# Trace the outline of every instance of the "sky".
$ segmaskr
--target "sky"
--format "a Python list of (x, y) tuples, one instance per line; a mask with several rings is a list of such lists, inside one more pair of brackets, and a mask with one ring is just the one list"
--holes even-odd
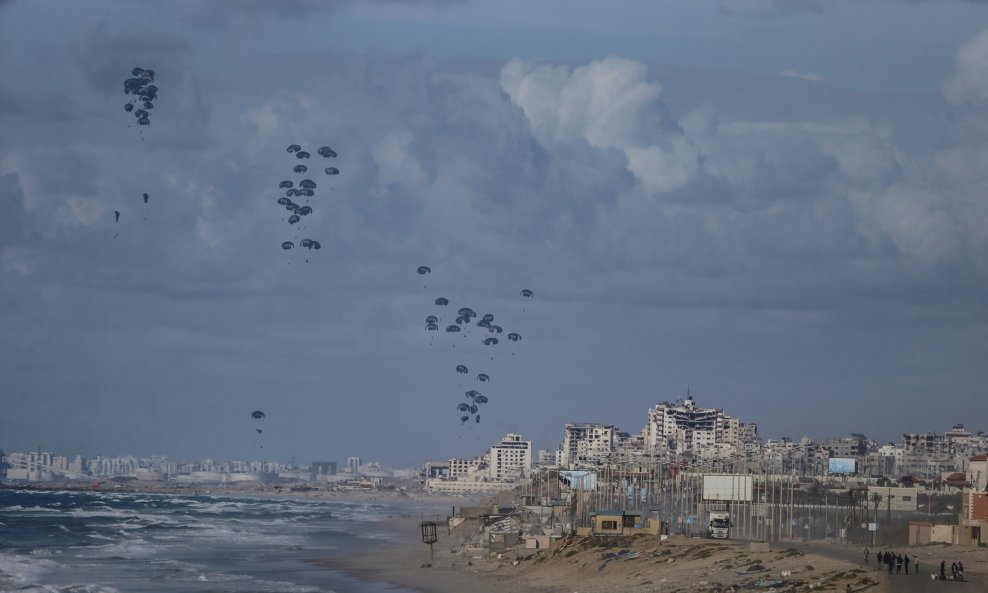
[[(0, 1), (0, 449), (43, 449), (69, 455), (159, 454), (178, 459), (342, 460), (354, 455), (398, 466), (476, 455), (507, 432), (520, 433), (538, 448), (556, 448), (566, 422), (604, 422), (638, 433), (651, 405), (686, 396), (758, 426), (762, 438), (832, 438), (860, 431), (881, 442), (898, 441), (904, 432), (988, 429), (988, 2), (965, 0), (679, 0), (606, 3), (579, 1), (369, 0)], [(310, 150), (317, 189), (303, 230), (289, 225), (276, 201), (297, 160), (285, 148), (295, 142)], [(154, 68), (159, 93), (147, 127), (134, 126), (122, 85), (134, 66)], [(451, 325), (460, 306), (492, 314), (505, 331), (498, 346), (485, 348), (480, 327), (458, 334), (424, 331), (426, 315)], [(457, 406), (470, 388), (489, 396), (478, 422), (461, 425)], [(315, 148), (332, 146), (340, 176), (324, 176)], [(282, 240), (317, 239), (320, 251), (281, 250)]]

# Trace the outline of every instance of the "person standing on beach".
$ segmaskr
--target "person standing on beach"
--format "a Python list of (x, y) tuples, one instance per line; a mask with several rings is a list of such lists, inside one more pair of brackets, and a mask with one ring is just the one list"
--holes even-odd
[(945, 562), (946, 561), (942, 560), (940, 566), (940, 580), (946, 580), (945, 569)]
[(909, 575), (909, 571), (910, 559), (908, 554), (904, 554), (903, 556), (903, 560), (905, 572), (905, 574)]
[(919, 565), (918, 556), (914, 554), (913, 557), (913, 561), (915, 573), (917, 576), (919, 573)]
[(867, 565), (868, 563), (869, 556), (870, 552), (869, 548), (865, 547), (864, 550), (863, 554), (864, 560), (864, 564)]
[(903, 554), (902, 556), (901, 554), (896, 556), (896, 574), (901, 574), (903, 566)]
[(887, 553), (886, 558), (886, 562), (888, 566), (888, 575), (892, 575), (895, 562), (895, 553)]

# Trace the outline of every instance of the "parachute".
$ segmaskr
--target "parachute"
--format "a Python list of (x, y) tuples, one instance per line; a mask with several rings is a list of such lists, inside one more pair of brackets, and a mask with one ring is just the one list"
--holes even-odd
[(461, 403), (457, 405), (457, 410), (461, 412), (468, 412), (470, 409), (470, 405), (469, 405), (465, 403)]
[(477, 379), (482, 382), (486, 382), (490, 380), (490, 376), (484, 373), (481, 373), (477, 375)]
[(323, 146), (318, 149), (317, 152), (318, 155), (327, 158), (332, 158), (337, 157), (337, 153), (331, 148), (327, 146)]
[(508, 336), (507, 336), (510, 341), (515, 342), (521, 341), (521, 335), (517, 333), (513, 332), (508, 334)]
[(460, 416), (461, 424), (468, 422), (470, 418), (470, 416), (466, 415)]
[(475, 404), (468, 407), (471, 414), (475, 414), (479, 411), (479, 407)]
[(498, 333), (498, 334), (502, 333), (503, 329), (501, 326), (497, 325), (489, 325), (488, 329), (490, 333)]
[(479, 396), (481, 396), (480, 392), (476, 390), (469, 390), (464, 393), (467, 398), (474, 399)]
[(425, 329), (428, 331), (438, 331), (439, 327), (437, 324), (433, 323), (428, 323), (430, 324), (426, 324)]
[[(316, 182), (307, 178), (298, 180), (285, 179), (279, 183), (279, 189), (285, 189), (285, 197), (277, 200), (278, 204), (283, 206), (292, 213), (287, 219), (288, 224), (296, 228), (294, 241), (284, 241), (282, 245), (283, 249), (292, 249), (296, 243), (301, 247), (311, 250), (321, 250), (321, 242), (310, 238), (300, 239), (299, 233), (308, 227), (303, 218), (313, 213), (313, 207), (307, 204), (297, 204), (290, 199), (297, 197), (311, 198), (315, 196)], [(289, 154), (293, 154), (299, 160), (308, 159), (312, 156), (299, 144), (289, 144), (286, 150)], [(292, 166), (292, 171), (297, 174), (302, 175), (308, 172), (309, 168), (306, 164), (297, 163)]]
[(479, 394), (472, 398), (476, 405), (477, 404), (484, 404), (488, 403), (489, 400), (488, 400), (487, 396), (486, 396)]
[(492, 337), (488, 337), (483, 340), (483, 344), (486, 346), (496, 346), (499, 342), (500, 341), (496, 338)]
[(149, 199), (149, 195), (147, 193), (143, 193), (143, 200), (145, 204), (147, 204)]
[(488, 324), (494, 321), (494, 314), (489, 313), (482, 316), (481, 320)]
[(532, 290), (528, 289), (522, 289), (520, 293), (522, 297), (528, 298), (532, 298), (534, 294)]
[(449, 302), (447, 298), (442, 297), (438, 297), (440, 298), (435, 299), (434, 304), (438, 306), (447, 306)]
[(326, 167), (324, 171), (326, 175), (339, 175), (340, 172), (338, 168), (334, 167)]
[[(431, 274), (431, 269), (427, 266), (422, 265), (417, 267), (417, 274), (423, 276)], [(427, 282), (424, 282), (423, 287), (427, 287)]]
[(459, 326), (455, 325), (449, 325), (445, 328), (445, 332), (450, 333), (460, 332), (461, 331)]
[(114, 210), (115, 220), (115, 222), (118, 222), (120, 217), (120, 212), (116, 210)]
[(425, 318), (426, 324), (437, 324), (439, 320), (437, 316), (433, 315), (430, 315)]
[(464, 365), (460, 364), (455, 367), (456, 372), (462, 374), (466, 374), (469, 372), (467, 367)]
[[(126, 113), (132, 113), (141, 127), (150, 125), (149, 112), (154, 106), (153, 101), (157, 99), (158, 87), (154, 85), (155, 75), (153, 70), (135, 67), (131, 71), (131, 77), (124, 80), (124, 93), (136, 98), (125, 104), (124, 108)], [(139, 104), (140, 108), (135, 109)]]
[[(251, 413), (251, 417), (255, 420), (260, 420), (265, 418), (265, 412), (258, 410), (256, 410)], [(255, 430), (258, 435), (262, 435), (262, 429), (255, 427)], [(263, 449), (263, 444), (259, 446)], [(259, 444), (260, 443), (264, 442), (259, 440)]]

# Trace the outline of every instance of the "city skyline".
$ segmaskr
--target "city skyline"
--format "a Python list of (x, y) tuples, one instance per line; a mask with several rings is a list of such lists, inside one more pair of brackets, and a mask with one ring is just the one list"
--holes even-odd
[[(988, 130), (988, 2), (700, 0), (693, 2), (480, 2), (476, 0), (236, 2), (0, 1), (0, 392), (0, 443), (9, 450), (114, 451), (235, 459), (260, 451), (282, 461), (342, 451), (404, 467), (519, 433), (537, 444), (554, 443), (566, 422), (598, 421), (636, 432), (648, 407), (693, 392), (701, 404), (755, 422), (764, 437), (865, 433), (884, 443), (912, 430), (946, 431), (956, 422), (987, 428), (988, 290)], [(304, 222), (292, 227), (278, 198), (296, 160), (294, 143), (311, 150), (317, 188)], [(493, 314), (504, 331), (496, 348), (482, 346), (480, 332), (426, 331), (429, 314), (451, 326), (460, 307)], [(123, 90), (133, 67), (154, 69), (158, 88), (148, 126), (138, 126)], [(475, 388), (489, 400), (462, 422), (464, 393)], [(333, 148), (338, 175), (323, 174), (322, 146)], [(318, 239), (322, 249), (303, 249), (302, 239)]]

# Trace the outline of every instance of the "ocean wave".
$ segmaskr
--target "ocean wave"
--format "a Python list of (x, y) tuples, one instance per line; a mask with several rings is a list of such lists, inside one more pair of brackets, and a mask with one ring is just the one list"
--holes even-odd
[(0, 554), (0, 585), (4, 580), (21, 586), (34, 584), (42, 575), (58, 568), (59, 564), (46, 558), (40, 558), (31, 556)]

